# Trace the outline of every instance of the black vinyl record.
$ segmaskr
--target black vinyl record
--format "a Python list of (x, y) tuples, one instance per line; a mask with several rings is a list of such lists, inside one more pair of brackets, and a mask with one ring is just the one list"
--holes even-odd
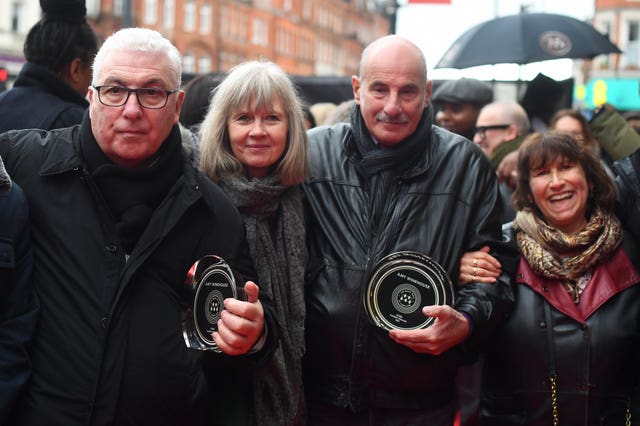
[(217, 323), (224, 308), (223, 300), (230, 297), (237, 298), (238, 294), (235, 277), (227, 262), (217, 256), (210, 255), (202, 258), (192, 266), (185, 281), (189, 291), (191, 300), (186, 307), (184, 314), (183, 327), (183, 332), (187, 346), (194, 349), (220, 351), (212, 337), (212, 333), (217, 331)]
[(431, 325), (435, 319), (422, 315), (422, 307), (430, 305), (452, 305), (454, 301), (453, 285), (445, 270), (436, 262), (424, 254), (410, 251), (404, 251), (391, 254), (380, 260), (375, 267), (364, 296), (364, 301), (367, 314), (375, 325), (386, 330), (395, 329), (403, 329), (407, 330), (425, 328)]

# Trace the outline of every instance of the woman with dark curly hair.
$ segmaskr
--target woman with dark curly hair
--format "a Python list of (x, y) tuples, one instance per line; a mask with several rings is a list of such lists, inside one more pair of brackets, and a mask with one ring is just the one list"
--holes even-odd
[[(550, 133), (531, 135), (519, 149), (517, 187), (512, 200), (517, 213), (514, 223), (504, 231), (519, 248), (521, 257), (513, 284), (515, 303), (512, 315), (502, 328), (497, 331), (486, 347), (480, 409), (480, 425), (590, 425), (621, 424), (640, 417), (640, 306), (639, 252), (636, 240), (625, 231), (615, 214), (616, 188), (592, 151), (567, 133)], [(488, 282), (496, 261), (483, 251), (465, 253), (461, 261), (460, 280)]]
[(23, 50), (26, 61), (17, 77), (11, 90), (0, 94), (0, 132), (14, 129), (39, 128), (47, 130), (79, 124), (88, 104), (85, 98), (92, 75), (91, 65), (98, 47), (98, 38), (86, 20), (86, 9), (84, 0), (39, 0), (44, 16), (30, 30), (25, 41)]

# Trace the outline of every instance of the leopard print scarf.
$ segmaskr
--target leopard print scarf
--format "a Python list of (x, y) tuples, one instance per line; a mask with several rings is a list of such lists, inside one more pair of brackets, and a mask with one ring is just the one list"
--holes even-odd
[(517, 232), (517, 242), (523, 256), (534, 271), (546, 278), (563, 280), (575, 303), (579, 301), (580, 294), (585, 285), (585, 277), (589, 277), (591, 270), (609, 256), (621, 244), (623, 232), (621, 224), (615, 215), (603, 212), (600, 208), (596, 208), (584, 229), (576, 234), (567, 234), (548, 225), (528, 209), (522, 210), (518, 212), (514, 221), (514, 228)]

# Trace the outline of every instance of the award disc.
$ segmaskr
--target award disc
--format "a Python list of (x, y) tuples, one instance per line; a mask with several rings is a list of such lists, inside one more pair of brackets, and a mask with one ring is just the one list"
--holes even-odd
[(223, 300), (230, 297), (237, 298), (236, 282), (232, 271), (228, 264), (222, 258), (215, 256), (205, 256), (193, 265), (188, 274), (186, 283), (191, 293), (191, 302), (187, 308), (185, 314), (183, 332), (187, 346), (195, 349), (220, 351), (212, 337), (213, 332), (217, 331), (217, 323), (224, 308)]
[(417, 252), (404, 251), (388, 255), (377, 263), (364, 295), (364, 301), (367, 314), (375, 325), (386, 330), (395, 329), (403, 329), (407, 330), (425, 328), (431, 325), (435, 319), (426, 317), (422, 314), (422, 307), (430, 305), (452, 305), (454, 300), (453, 286), (445, 270), (436, 262), (427, 256)]

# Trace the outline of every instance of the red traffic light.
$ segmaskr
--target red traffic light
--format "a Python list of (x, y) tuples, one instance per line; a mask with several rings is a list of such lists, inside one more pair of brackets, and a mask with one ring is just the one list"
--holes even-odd
[(0, 67), (0, 82), (6, 82), (8, 79), (8, 72), (6, 68), (4, 67)]

